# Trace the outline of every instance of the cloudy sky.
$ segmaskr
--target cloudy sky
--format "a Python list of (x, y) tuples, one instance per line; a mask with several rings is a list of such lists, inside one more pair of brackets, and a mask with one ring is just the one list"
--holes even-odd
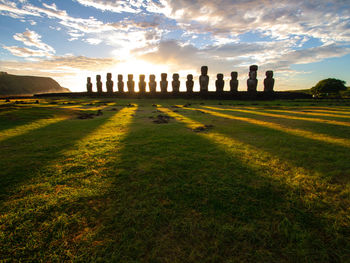
[(134, 73), (136, 80), (139, 74), (179, 73), (183, 77), (190, 73), (198, 76), (201, 65), (208, 65), (211, 85), (215, 82), (216, 73), (223, 73), (228, 80), (231, 71), (239, 71), (240, 89), (245, 91), (249, 65), (254, 64), (259, 65), (259, 85), (257, 89), (262, 90), (262, 81), (266, 70), (275, 70), (276, 90), (284, 90), (310, 88), (323, 78), (333, 77), (343, 79), (350, 85), (350, 0), (194, 0), (63, 0), (59, 1), (29, 0), (0, 0), (0, 71), (5, 71), (12, 74), (50, 76), (57, 80), (61, 85), (75, 91), (85, 90), (86, 77), (101, 74), (104, 82), (106, 72), (112, 72), (114, 79), (117, 74)]

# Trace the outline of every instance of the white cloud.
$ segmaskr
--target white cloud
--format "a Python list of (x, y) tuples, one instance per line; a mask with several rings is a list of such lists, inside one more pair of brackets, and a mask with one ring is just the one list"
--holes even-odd
[(85, 39), (86, 42), (92, 45), (98, 45), (103, 41), (100, 39), (93, 38), (92, 38)]

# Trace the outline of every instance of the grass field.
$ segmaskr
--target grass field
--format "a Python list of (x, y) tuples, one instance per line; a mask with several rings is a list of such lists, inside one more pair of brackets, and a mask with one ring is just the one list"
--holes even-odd
[[(0, 103), (0, 262), (236, 262), (350, 262), (350, 104), (323, 103), (315, 105), (309, 102), (267, 102), (89, 99), (43, 99), (37, 104), (30, 100), (24, 100), (27, 104)], [(102, 110), (103, 115), (96, 116), (97, 110)]]

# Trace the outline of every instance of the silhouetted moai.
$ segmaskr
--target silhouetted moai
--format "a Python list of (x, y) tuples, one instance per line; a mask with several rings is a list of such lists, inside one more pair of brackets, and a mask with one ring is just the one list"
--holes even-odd
[(194, 82), (193, 80), (193, 76), (192, 74), (188, 74), (187, 76), (186, 87), (188, 93), (192, 93), (193, 91)]
[(161, 93), (167, 93), (168, 82), (167, 79), (167, 73), (162, 73), (161, 75), (161, 79), (160, 83)]
[(146, 88), (145, 75), (139, 75), (139, 82), (138, 87), (139, 85), (139, 91), (140, 93), (144, 93), (146, 92)]
[(157, 82), (155, 80), (155, 74), (154, 76), (153, 74), (149, 76), (149, 87), (150, 93), (156, 93)]
[(128, 89), (128, 90), (130, 93), (134, 93), (135, 91), (135, 82), (133, 80), (133, 74), (129, 74), (128, 77), (127, 85)]
[(258, 66), (256, 65), (252, 65), (251, 67), (250, 65), (249, 79), (247, 80), (248, 92), (253, 93), (257, 92), (257, 84), (258, 86), (257, 74)]
[(173, 74), (173, 78), (172, 85), (173, 93), (179, 93), (180, 83), (179, 78), (179, 74), (175, 73)]
[(122, 92), (121, 93), (125, 92), (124, 88), (123, 75), (119, 74), (118, 77), (118, 92)]
[(266, 71), (266, 78), (264, 80), (264, 92), (268, 92), (270, 93), (274, 92), (274, 85), (275, 81), (273, 77), (273, 71)]
[(87, 77), (87, 85), (86, 83), (87, 91), (88, 93), (92, 93), (92, 88), (93, 86), (91, 82), (91, 77)]
[(102, 88), (101, 75), (96, 75), (96, 83), (97, 91), (98, 93), (102, 93)]
[(231, 72), (230, 88), (230, 92), (237, 92), (238, 90), (238, 88), (239, 82), (237, 78), (238, 78), (238, 73), (236, 72)]
[(224, 75), (220, 73), (218, 74), (217, 75), (217, 79), (215, 83), (216, 88), (216, 92), (221, 93), (223, 92), (224, 86), (224, 84), (225, 86)]
[(107, 73), (107, 75), (106, 88), (108, 93), (113, 93), (113, 89), (114, 83), (112, 80), (112, 75), (111, 73)]
[(209, 78), (208, 74), (207, 76), (208, 71), (208, 67), (206, 66), (202, 66), (201, 69), (201, 76), (199, 77), (200, 91), (201, 92), (208, 92)]

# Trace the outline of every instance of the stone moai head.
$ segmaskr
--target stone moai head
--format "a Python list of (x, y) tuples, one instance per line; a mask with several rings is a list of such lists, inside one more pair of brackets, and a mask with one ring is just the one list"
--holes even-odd
[(224, 75), (220, 73), (218, 74), (217, 75), (217, 80), (223, 80), (224, 76)]
[(207, 75), (208, 71), (208, 67), (206, 66), (202, 66), (201, 69), (201, 75)]
[(258, 70), (258, 66), (256, 65), (251, 65), (249, 69), (251, 70), (249, 71), (257, 71)]
[(152, 73), (149, 77), (150, 82), (154, 82), (155, 80), (155, 75), (153, 74)]
[(121, 81), (119, 82), (123, 81), (123, 75), (119, 74), (118, 77), (118, 81)]
[(96, 75), (96, 81), (99, 82), (101, 81), (101, 75)]
[(87, 83), (91, 83), (91, 77), (87, 77)]
[(238, 78), (238, 73), (236, 72), (231, 72), (231, 78), (235, 80)]
[(178, 81), (179, 79), (179, 74), (178, 73), (174, 73), (173, 75), (173, 79), (174, 81)]
[(187, 80), (190, 81), (194, 80), (193, 79), (193, 75), (192, 74), (188, 74), (187, 76)]
[(128, 81), (133, 81), (133, 74), (128, 74)]
[(139, 80), (142, 82), (146, 81), (145, 80), (145, 75), (139, 75)]
[(161, 79), (162, 81), (166, 81), (167, 79), (167, 73), (162, 73), (161, 75)]
[(266, 71), (266, 77), (269, 78), (273, 78), (273, 71)]
[(112, 74), (111, 73), (107, 73), (107, 80), (111, 80), (112, 78)]

